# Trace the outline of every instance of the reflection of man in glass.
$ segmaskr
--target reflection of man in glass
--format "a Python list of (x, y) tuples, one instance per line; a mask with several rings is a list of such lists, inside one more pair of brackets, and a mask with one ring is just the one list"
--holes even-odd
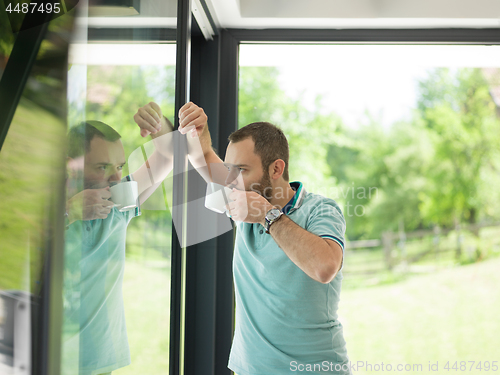
[[(120, 135), (110, 126), (98, 121), (88, 121), (73, 128), (69, 131), (68, 190), (65, 261), (64, 310), (63, 373), (84, 375), (105, 374), (130, 364), (130, 356), (126, 330), (122, 294), (122, 284), (125, 261), (126, 226), (133, 217), (140, 215), (139, 206), (121, 213), (111, 199), (110, 186), (125, 181), (138, 181), (139, 204), (146, 200), (172, 169), (172, 162), (168, 142), (161, 142), (161, 136), (172, 131), (172, 124), (161, 115), (161, 110), (148, 112), (142, 107), (134, 117), (141, 128), (141, 135), (145, 136), (150, 133), (155, 142), (156, 150), (142, 167), (130, 175), (122, 178), (122, 169), (126, 162)], [(142, 126), (138, 118), (146, 117), (152, 125)]]

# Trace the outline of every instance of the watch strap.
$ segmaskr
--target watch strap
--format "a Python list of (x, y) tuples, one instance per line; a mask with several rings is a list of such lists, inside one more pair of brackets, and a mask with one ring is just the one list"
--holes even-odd
[(270, 234), (270, 229), (271, 225), (280, 219), (284, 214), (281, 210), (277, 209), (279, 210), (279, 213), (277, 217), (271, 220), (267, 217), (268, 214), (272, 209), (267, 212), (266, 214), (265, 221), (265, 232), (268, 234)]

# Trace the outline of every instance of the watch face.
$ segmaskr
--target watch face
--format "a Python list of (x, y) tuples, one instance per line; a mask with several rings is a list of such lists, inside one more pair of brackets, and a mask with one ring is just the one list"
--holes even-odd
[(275, 219), (279, 216), (280, 212), (281, 211), (275, 208), (273, 209), (272, 209), (267, 213), (266, 217), (271, 221)]

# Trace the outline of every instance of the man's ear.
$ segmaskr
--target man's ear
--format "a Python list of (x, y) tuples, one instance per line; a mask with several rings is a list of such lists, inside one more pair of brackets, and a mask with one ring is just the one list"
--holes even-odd
[(271, 179), (277, 179), (283, 175), (285, 167), (285, 162), (281, 159), (277, 159), (277, 160), (272, 163), (271, 163), (269, 171)]

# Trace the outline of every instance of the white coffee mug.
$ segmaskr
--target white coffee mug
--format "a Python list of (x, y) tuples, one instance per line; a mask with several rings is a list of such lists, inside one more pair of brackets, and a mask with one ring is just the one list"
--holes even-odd
[(216, 183), (211, 182), (207, 184), (205, 200), (205, 206), (206, 208), (218, 213), (224, 213), (227, 211), (225, 207), (231, 200), (229, 199), (229, 195), (232, 191), (232, 189)]
[(138, 193), (138, 185), (136, 181), (126, 181), (113, 186), (109, 190), (111, 194), (111, 201), (116, 204), (119, 211), (122, 212), (127, 211), (133, 209), (137, 207)]

